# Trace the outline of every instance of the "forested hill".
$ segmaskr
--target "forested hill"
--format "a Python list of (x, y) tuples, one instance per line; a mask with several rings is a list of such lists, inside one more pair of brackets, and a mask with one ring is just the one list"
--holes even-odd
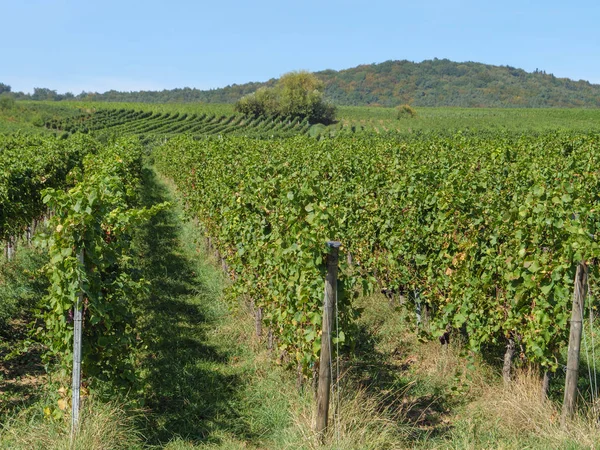
[(318, 76), (325, 82), (327, 95), (335, 104), (350, 105), (374, 105), (393, 106), (406, 103), (418, 106), (509, 107), (600, 107), (600, 85), (582, 81), (575, 81), (565, 78), (559, 78), (538, 70), (532, 73), (508, 66), (495, 66), (472, 62), (458, 63), (447, 60), (434, 59), (416, 63), (405, 61), (388, 61), (380, 64), (362, 65), (348, 70), (319, 72)]
[[(559, 78), (538, 70), (532, 73), (508, 66), (495, 66), (472, 62), (458, 63), (443, 59), (435, 59), (416, 63), (408, 61), (389, 61), (378, 64), (363, 65), (342, 71), (327, 70), (315, 73), (324, 82), (326, 97), (337, 105), (372, 105), (393, 106), (407, 103), (416, 106), (507, 107), (600, 107), (600, 85), (581, 80), (575, 81), (565, 78)], [(254, 82), (205, 91), (189, 88), (158, 91), (121, 92), (109, 91), (102, 94), (85, 93), (75, 96), (71, 94), (61, 95), (49, 89), (36, 88), (33, 95), (11, 93), (17, 98), (28, 98), (40, 100), (80, 99), (85, 100), (166, 103), (179, 102), (233, 103), (246, 94), (253, 92), (261, 86), (273, 86), (277, 80), (273, 79), (263, 83)]]

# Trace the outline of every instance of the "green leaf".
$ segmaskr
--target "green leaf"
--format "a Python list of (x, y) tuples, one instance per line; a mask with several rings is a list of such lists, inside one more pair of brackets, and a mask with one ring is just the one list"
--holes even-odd
[(311, 342), (315, 339), (316, 335), (316, 332), (313, 330), (309, 330), (309, 331), (305, 333), (305, 339), (307, 343), (310, 342)]
[(536, 260), (525, 266), (530, 272), (534, 273), (540, 270), (541, 266), (539, 264), (537, 260)]
[(548, 295), (549, 293), (552, 289), (554, 285), (554, 283), (552, 283), (545, 285), (541, 286), (540, 290), (544, 295)]
[(334, 344), (343, 343), (345, 342), (345, 335), (343, 331), (338, 332), (338, 336), (333, 338), (332, 341)]

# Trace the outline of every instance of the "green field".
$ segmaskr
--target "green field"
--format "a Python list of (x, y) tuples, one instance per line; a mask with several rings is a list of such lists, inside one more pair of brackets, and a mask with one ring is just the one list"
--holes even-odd
[(338, 115), (339, 121), (345, 128), (353, 126), (381, 133), (389, 132), (450, 131), (468, 130), (477, 132), (490, 130), (495, 131), (521, 132), (528, 131), (544, 131), (560, 129), (565, 130), (594, 131), (599, 129), (600, 110), (591, 109), (548, 109), (488, 108), (416, 108), (417, 114), (416, 118), (409, 118), (397, 119), (396, 109), (392, 108), (357, 107), (340, 107)]
[[(116, 133), (162, 135), (169, 137), (183, 133), (203, 135), (210, 134), (235, 134), (260, 137), (283, 136), (308, 132), (305, 127), (274, 123), (286, 119), (273, 118), (251, 121), (235, 114), (231, 104), (158, 104), (90, 102), (45, 102), (19, 101), (10, 109), (0, 109), (0, 132), (7, 133), (19, 131), (29, 133), (61, 133), (63, 128), (73, 129), (97, 115), (102, 117), (113, 116), (114, 121), (105, 120), (106, 129)], [(600, 111), (594, 109), (508, 108), (417, 108), (417, 117), (397, 119), (397, 110), (393, 108), (371, 107), (343, 107), (338, 108), (337, 123), (327, 126), (315, 125), (311, 135), (331, 136), (366, 131), (381, 134), (398, 134), (433, 132), (453, 133), (459, 131), (482, 132), (486, 131), (515, 133), (528, 132), (543, 132), (553, 130), (595, 131), (600, 129)], [(130, 121), (119, 121), (119, 111), (136, 112), (138, 116), (130, 116)], [(203, 130), (201, 126), (202, 121), (221, 125)], [(145, 121), (145, 128), (139, 116), (143, 113), (153, 113)], [(180, 120), (171, 127), (166, 126), (169, 118)], [(157, 126), (152, 130), (151, 123)]]

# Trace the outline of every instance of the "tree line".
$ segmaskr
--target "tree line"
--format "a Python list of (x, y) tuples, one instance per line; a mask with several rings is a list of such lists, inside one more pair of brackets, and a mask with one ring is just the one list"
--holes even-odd
[[(367, 64), (340, 71), (327, 70), (314, 73), (323, 84), (323, 98), (337, 105), (362, 106), (382, 106), (391, 107), (403, 104), (418, 106), (496, 107), (600, 107), (600, 86), (584, 80), (575, 81), (567, 78), (561, 78), (538, 69), (531, 73), (509, 66), (495, 66), (472, 62), (456, 62), (438, 58), (417, 63), (409, 61), (388, 61), (378, 64)], [(169, 90), (125, 92), (113, 90), (104, 93), (84, 92), (77, 95), (68, 92), (63, 94), (49, 88), (34, 88), (33, 93), (11, 92), (10, 86), (0, 83), (0, 95), (9, 95), (16, 99), (43, 100), (70, 100), (163, 103), (235, 103), (245, 96), (264, 88), (274, 88), (279, 80), (272, 79), (264, 83), (254, 82), (243, 84), (235, 84), (218, 89), (202, 90), (187, 87)]]

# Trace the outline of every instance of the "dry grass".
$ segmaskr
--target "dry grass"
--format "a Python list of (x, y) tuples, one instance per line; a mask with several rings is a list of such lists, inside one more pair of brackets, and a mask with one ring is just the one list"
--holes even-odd
[(411, 430), (405, 424), (400, 407), (395, 410), (381, 405), (386, 403), (384, 399), (374, 397), (362, 389), (353, 390), (350, 386), (346, 386), (340, 394), (339, 408), (335, 414), (334, 398), (332, 402), (328, 430), (322, 442), (314, 431), (315, 415), (314, 402), (307, 401), (293, 408), (293, 433), (286, 441), (281, 448), (290, 449), (362, 449), (366, 450), (404, 448)]
[(499, 384), (489, 387), (483, 394), (480, 399), (472, 403), (467, 410), (470, 416), (481, 419), (486, 423), (491, 424), (507, 435), (527, 437), (546, 442), (553, 448), (579, 447), (586, 448), (597, 448), (600, 444), (600, 430), (597, 423), (590, 411), (577, 414), (574, 418), (568, 421), (564, 427), (561, 426), (559, 406), (541, 396), (541, 380), (536, 370), (524, 369), (517, 372), (509, 385), (505, 386)]
[(82, 411), (80, 430), (72, 441), (70, 434), (70, 417), (67, 413), (63, 419), (52, 419), (48, 417), (43, 417), (43, 412), (34, 409), (21, 412), (3, 424), (0, 430), (0, 448), (17, 450), (22, 449), (59, 450), (76, 449), (99, 450), (137, 449), (142, 447), (140, 434), (135, 429), (134, 421), (136, 417), (126, 413), (122, 408), (115, 404), (109, 404), (88, 400)]
[[(372, 353), (379, 355), (378, 359), (407, 382), (407, 389), (401, 393), (402, 410), (396, 412), (397, 419), (405, 423), (405, 429), (410, 427), (411, 436), (396, 441), (396, 448), (591, 448), (600, 447), (600, 429), (591, 411), (583, 410), (562, 428), (560, 422), (560, 405), (541, 397), (541, 377), (536, 369), (517, 370), (511, 383), (505, 387), (497, 368), (492, 367), (477, 356), (468, 357), (460, 341), (454, 338), (449, 346), (441, 346), (438, 341), (421, 342), (409, 324), (414, 318), (401, 309), (394, 310), (384, 297), (377, 295), (360, 299), (360, 306), (366, 310), (361, 322), (374, 338)], [(371, 391), (366, 397), (374, 401)]]
[(465, 355), (460, 343), (454, 342), (449, 345), (442, 346), (436, 341), (414, 344), (414, 374), (421, 378), (425, 378), (434, 381), (450, 391), (452, 387), (459, 388), (460, 395), (469, 398), (476, 398), (482, 395), (492, 386), (496, 386), (501, 381), (490, 366), (486, 365), (479, 357), (471, 357), (469, 361)]

